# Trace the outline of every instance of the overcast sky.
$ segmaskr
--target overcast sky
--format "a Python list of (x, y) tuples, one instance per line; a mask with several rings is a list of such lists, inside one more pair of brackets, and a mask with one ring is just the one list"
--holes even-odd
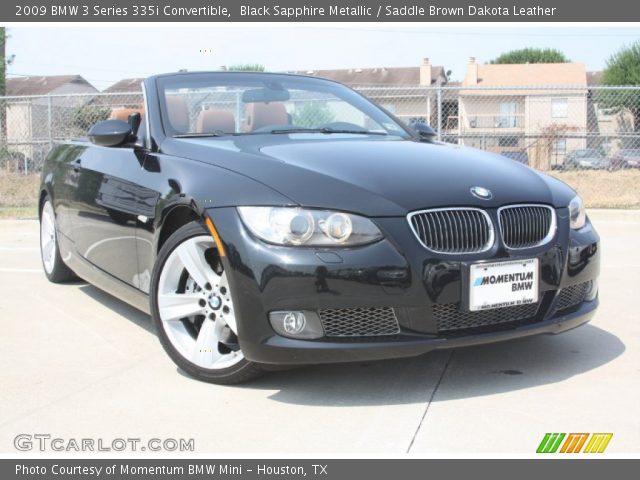
[(32, 75), (81, 74), (98, 88), (103, 89), (122, 78), (139, 77), (181, 69), (196, 70), (217, 69), (222, 65), (242, 63), (259, 63), (274, 71), (338, 68), (417, 66), (425, 56), (435, 65), (442, 65), (452, 72), (452, 80), (462, 80), (469, 56), (475, 56), (479, 62), (486, 62), (505, 51), (528, 46), (558, 48), (574, 61), (585, 63), (588, 70), (602, 70), (610, 53), (640, 38), (640, 28), (598, 27), (507, 28), (472, 25), (465, 27), (414, 27), (382, 25), (373, 27), (352, 24), (346, 28), (329, 26), (312, 27), (307, 25), (263, 27), (253, 26), (209, 26), (203, 27), (159, 26), (119, 27), (105, 26), (59, 27), (22, 27), (8, 28), (7, 56), (16, 55), (8, 70), (9, 75)]

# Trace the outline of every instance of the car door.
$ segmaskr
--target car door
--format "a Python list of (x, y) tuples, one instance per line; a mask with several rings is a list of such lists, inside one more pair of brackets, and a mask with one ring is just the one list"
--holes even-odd
[(56, 226), (60, 242), (67, 246), (72, 237), (73, 221), (75, 209), (74, 200), (78, 182), (79, 171), (77, 167), (77, 161), (87, 149), (86, 145), (78, 143), (70, 143), (57, 146), (54, 152), (48, 157), (44, 172), (45, 182), (49, 186), (54, 208), (56, 215)]
[(73, 220), (73, 237), (77, 253), (86, 260), (103, 271), (133, 286), (137, 284), (137, 254), (135, 229), (138, 216), (145, 214), (140, 190), (137, 185), (145, 155), (144, 150), (127, 147), (106, 147), (94, 146), (85, 150), (75, 165), (78, 172), (77, 186), (74, 205), (76, 210)]

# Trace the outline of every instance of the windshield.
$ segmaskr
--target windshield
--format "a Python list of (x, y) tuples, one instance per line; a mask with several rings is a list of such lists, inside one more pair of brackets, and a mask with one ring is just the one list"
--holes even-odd
[(367, 135), (392, 135), (402, 137), (411, 136), (396, 121), (375, 105), (347, 87), (336, 83), (320, 79), (294, 76), (252, 73), (194, 73), (158, 77), (158, 83), (164, 129), (167, 134), (174, 136), (207, 136), (230, 135), (304, 133), (330, 134), (335, 133), (349, 133)]

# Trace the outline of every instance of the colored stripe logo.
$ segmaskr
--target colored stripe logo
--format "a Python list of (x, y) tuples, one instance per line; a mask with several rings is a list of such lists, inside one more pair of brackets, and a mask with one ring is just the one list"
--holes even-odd
[(545, 434), (535, 453), (603, 453), (607, 447), (613, 435), (612, 433), (595, 433), (591, 434), (587, 433), (545, 433)]
[(596, 433), (592, 435), (592, 436), (583, 453), (603, 453), (607, 446), (613, 434), (611, 433)]

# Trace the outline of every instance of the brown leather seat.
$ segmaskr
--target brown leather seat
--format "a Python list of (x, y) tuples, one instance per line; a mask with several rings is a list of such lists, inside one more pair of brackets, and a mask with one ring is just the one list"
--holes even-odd
[(168, 117), (170, 123), (174, 130), (180, 133), (186, 133), (190, 131), (190, 119), (189, 110), (185, 99), (183, 96), (173, 95), (166, 95), (166, 102)]
[(249, 103), (246, 108), (244, 131), (251, 132), (269, 125), (285, 125), (289, 123), (289, 118), (284, 104), (280, 102), (273, 102), (271, 103)]
[(117, 107), (112, 109), (109, 119), (112, 119), (124, 121), (128, 121), (129, 115), (133, 113), (140, 113), (140, 115), (144, 115), (144, 111), (143, 107)]
[(221, 131), (227, 133), (233, 133), (236, 129), (235, 116), (230, 111), (209, 109), (200, 111), (196, 120), (196, 133), (212, 133), (216, 131)]

